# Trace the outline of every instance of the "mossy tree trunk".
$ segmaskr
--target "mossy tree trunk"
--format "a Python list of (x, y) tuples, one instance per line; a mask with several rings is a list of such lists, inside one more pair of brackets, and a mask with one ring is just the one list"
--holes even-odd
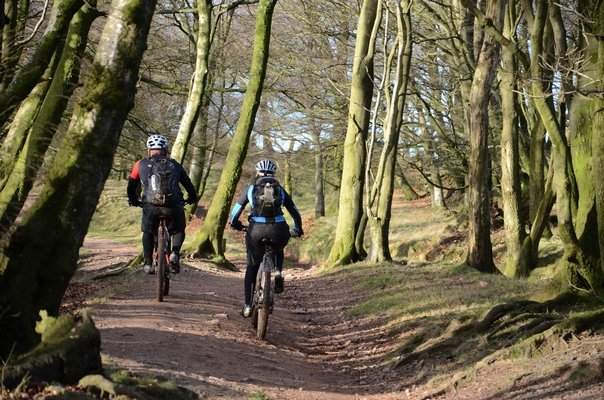
[[(0, 191), (4, 190), (10, 177), (18, 162), (19, 156), (23, 151), (27, 141), (31, 132), (31, 128), (34, 122), (52, 82), (51, 78), (56, 70), (59, 57), (56, 55), (50, 63), (49, 67), (39, 83), (34, 88), (24, 101), (21, 103), (12, 120), (0, 148)], [(5, 209), (10, 206), (6, 204), (0, 206)]]
[(64, 49), (57, 51), (56, 57), (59, 61), (51, 70), (49, 78), (44, 82), (40, 83), (22, 104), (11, 125), (11, 132), (14, 128), (24, 130), (9, 134), (8, 138), (27, 137), (26, 141), (15, 156), (16, 159), (4, 184), (0, 184), (0, 226), (11, 226), (19, 213), (33, 185), (35, 178), (69, 101), (79, 79), (80, 62), (86, 47), (88, 32), (92, 23), (98, 14), (90, 8), (97, 3), (93, 0), (83, 7), (74, 17), (71, 23)]
[(246, 156), (249, 142), (259, 104), (266, 72), (269, 50), (272, 16), (276, 0), (260, 0), (258, 4), (253, 50), (249, 80), (241, 108), (240, 115), (221, 175), (219, 183), (208, 210), (203, 224), (193, 240), (192, 245), (195, 257), (215, 257), (219, 259), (224, 259), (223, 234), (229, 211), (242, 171), (243, 162)]
[[(602, 153), (592, 151), (597, 148), (604, 129), (602, 114), (604, 113), (601, 91), (599, 95), (577, 96), (573, 98), (569, 112), (569, 131), (570, 153), (572, 157), (572, 173), (575, 179), (578, 192), (577, 212), (573, 214), (575, 231), (579, 250), (574, 258), (570, 258), (567, 265), (573, 277), (581, 276), (575, 280), (571, 280), (571, 285), (581, 287), (581, 283), (601, 296), (604, 292), (604, 273), (601, 263), (602, 258), (598, 210), (602, 209), (601, 198), (597, 192), (602, 176), (593, 173), (602, 168)], [(589, 61), (585, 66), (578, 80), (579, 90), (591, 90), (595, 83), (596, 88), (602, 90), (604, 75), (604, 62), (602, 48), (604, 28), (604, 4), (600, 1), (587, 1), (578, 6), (578, 11), (587, 18), (583, 26), (584, 32), (581, 43), (585, 59)]]
[(28, 63), (18, 70), (11, 81), (4, 90), (0, 92), (0, 128), (4, 127), (11, 114), (22, 100), (26, 98), (36, 85), (46, 70), (57, 48), (61, 48), (66, 35), (71, 20), (73, 16), (83, 5), (83, 0), (61, 0), (53, 4), (53, 7), (48, 19), (48, 25), (40, 41)]
[(379, 24), (381, 0), (364, 0), (358, 22), (352, 72), (351, 89), (349, 107), (347, 131), (344, 144), (344, 153), (340, 191), (338, 216), (334, 242), (327, 261), (328, 265), (347, 264), (361, 260), (360, 251), (356, 247), (358, 231), (363, 212), (364, 171), (366, 159), (366, 142), (368, 133), (370, 116), (369, 112), (373, 94), (373, 87), (375, 42)]
[(192, 138), (196, 123), (202, 109), (202, 101), (206, 87), (208, 72), (208, 63), (210, 51), (211, 18), (212, 8), (212, 2), (209, 0), (197, 0), (198, 27), (196, 49), (196, 62), (185, 110), (181, 120), (177, 136), (172, 148), (170, 156), (182, 164), (184, 160), (188, 144)]
[[(556, 196), (558, 223), (558, 233), (564, 248), (564, 255), (560, 265), (560, 278), (569, 288), (586, 286), (597, 293), (602, 293), (603, 287), (602, 271), (594, 265), (594, 260), (587, 249), (582, 247), (573, 219), (574, 201), (576, 197), (573, 192), (575, 180), (574, 171), (570, 168), (573, 164), (570, 147), (562, 128), (552, 110), (548, 105), (545, 99), (545, 90), (540, 79), (541, 69), (540, 59), (536, 56), (531, 58), (532, 93), (539, 114), (551, 138), (553, 145), (554, 169), (554, 185)], [(537, 6), (532, 36), (532, 42), (537, 56), (541, 53), (543, 28), (538, 26), (538, 21), (543, 25), (548, 6), (545, 1), (540, 1)], [(579, 109), (585, 107), (590, 108), (589, 101), (587, 105), (575, 104), (571, 106), (570, 120), (575, 129), (584, 129), (583, 125), (579, 127), (574, 121), (584, 117), (586, 111)], [(586, 45), (586, 60), (594, 60), (590, 58), (592, 45), (597, 41), (591, 32), (586, 31), (584, 36), (589, 41)], [(580, 163), (587, 163), (588, 154), (580, 154)], [(602, 14), (595, 14), (596, 20), (600, 25), (603, 21)], [(583, 11), (589, 11), (596, 3), (589, 3)], [(587, 183), (582, 179), (578, 186), (583, 186)], [(593, 66), (588, 62), (588, 68)], [(600, 130), (595, 134), (601, 134)], [(583, 187), (584, 192), (588, 189)]]
[[(592, 180), (594, 184), (596, 203), (600, 260), (600, 270), (604, 273), (604, 179), (601, 178), (604, 176), (604, 135), (601, 133), (604, 129), (604, 98), (600, 97), (593, 98), (594, 105), (593, 108), (595, 111), (593, 124), (592, 151)], [(596, 72), (600, 77), (604, 77), (604, 40), (601, 39), (604, 34), (604, 32), (600, 32), (598, 43), (598, 60)], [(600, 91), (604, 91), (604, 82), (600, 81), (600, 83), (597, 87)], [(600, 30), (604, 25), (604, 21), (600, 21)]]
[[(397, 35), (392, 51), (393, 58), (388, 57), (392, 63), (387, 66), (387, 70), (394, 66), (393, 83), (384, 88), (388, 102), (388, 106), (384, 129), (385, 134), (384, 143), (371, 195), (366, 212), (369, 222), (371, 233), (371, 243), (367, 258), (371, 262), (375, 263), (392, 260), (389, 248), (389, 233), (398, 146), (407, 89), (408, 85), (412, 51), (412, 31), (409, 1), (404, 0), (397, 3), (396, 11)], [(371, 203), (376, 205), (375, 211), (372, 210)], [(386, 77), (391, 76), (390, 72), (386, 72)], [(388, 90), (391, 85), (392, 93)]]
[[(491, 198), (489, 184), (489, 163), (488, 142), (489, 128), (488, 107), (492, 86), (499, 61), (499, 44), (489, 32), (485, 37), (473, 78), (470, 93), (470, 156), (468, 197), (469, 203), (468, 250), (466, 261), (469, 266), (482, 272), (492, 273), (496, 271), (493, 259), (490, 229), (490, 208)], [(501, 30), (505, 0), (488, 1), (486, 16), (480, 23), (484, 25), (494, 24), (496, 30)]]
[[(217, 100), (213, 101), (215, 92), (214, 87), (218, 84), (224, 88), (225, 84), (225, 68), (223, 60), (228, 47), (222, 44), (228, 36), (232, 22), (233, 10), (222, 15), (214, 29), (212, 44), (220, 40), (220, 45), (210, 46), (210, 53), (208, 63), (213, 66), (208, 71), (207, 82), (203, 91), (201, 110), (193, 132), (194, 150), (189, 173), (193, 184), (197, 191), (198, 198), (203, 197), (209, 175), (212, 170), (214, 159), (220, 136), (220, 129), (225, 102), (224, 101), (225, 91), (218, 90), (216, 94)], [(212, 131), (211, 140), (208, 140), (209, 123), (208, 112), (212, 102), (216, 103), (216, 117)], [(198, 204), (193, 204), (187, 209), (190, 216), (195, 214)]]
[[(500, 86), (502, 107), (502, 117), (503, 123), (501, 139), (501, 167), (502, 171), (501, 184), (501, 191), (503, 207), (506, 250), (506, 258), (503, 272), (506, 276), (513, 277), (525, 276), (527, 272), (518, 269), (522, 248), (522, 243), (526, 235), (522, 219), (521, 210), (520, 161), (518, 129), (518, 119), (516, 113), (516, 100), (515, 92), (517, 91), (516, 78), (518, 72), (517, 63), (514, 53), (508, 48), (502, 48), (502, 67), (500, 73), (501, 82)], [(504, 21), (504, 35), (509, 38), (513, 38), (515, 29), (515, 13), (516, 5), (509, 1)]]
[[(191, 144), (193, 148), (190, 160), (188, 173), (197, 193), (199, 199), (201, 198), (200, 189), (202, 178), (203, 178), (204, 166), (206, 162), (207, 146), (206, 142), (207, 124), (207, 113), (202, 113), (196, 121), (192, 136), (192, 140)], [(185, 206), (187, 221), (194, 215), (198, 207), (197, 203)], [(201, 108), (207, 111), (207, 102), (205, 107)]]
[(34, 325), (40, 310), (46, 310), (49, 315), (57, 315), (63, 294), (76, 269), (79, 251), (106, 179), (111, 169), (114, 154), (127, 113), (132, 108), (140, 63), (146, 44), (146, 40), (156, 0), (116, 0), (103, 30), (95, 57), (86, 78), (82, 97), (74, 109), (72, 119), (38, 199), (26, 213), (12, 235), (2, 241), (0, 256), (0, 318), (0, 356), (5, 358), (14, 344), (16, 355), (26, 350), (39, 340), (34, 331)]

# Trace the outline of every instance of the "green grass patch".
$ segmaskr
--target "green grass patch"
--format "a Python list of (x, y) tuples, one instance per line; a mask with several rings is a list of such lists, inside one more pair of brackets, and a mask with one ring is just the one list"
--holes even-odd
[(250, 400), (265, 400), (268, 398), (265, 392), (263, 391), (258, 391), (250, 394), (246, 397)]
[(387, 316), (389, 320), (404, 323), (420, 319), (435, 326), (447, 326), (453, 321), (466, 321), (480, 318), (484, 313), (497, 304), (529, 297), (533, 293), (542, 288), (543, 281), (510, 280), (501, 275), (493, 275), (483, 274), (459, 265), (410, 263), (410, 265), (389, 264), (371, 265), (356, 264), (352, 268), (339, 269), (359, 278), (358, 284), (366, 290), (367, 296), (362, 303), (347, 311), (350, 316), (359, 317), (371, 315)]
[(117, 241), (127, 243), (134, 243), (140, 241), (140, 228), (142, 209), (138, 207), (129, 207), (127, 198), (126, 189), (127, 184), (125, 180), (108, 180), (102, 193), (88, 230), (88, 235), (97, 237), (110, 238)]

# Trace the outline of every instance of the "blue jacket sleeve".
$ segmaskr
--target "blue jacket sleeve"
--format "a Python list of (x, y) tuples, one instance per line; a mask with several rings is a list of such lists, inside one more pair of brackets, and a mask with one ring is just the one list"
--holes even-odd
[(284, 197), (283, 200), (283, 204), (293, 219), (294, 221), (294, 228), (301, 231), (302, 229), (302, 222), (301, 215), (298, 209), (295, 205), (291, 197), (285, 190), (286, 189), (281, 188)]
[(247, 195), (249, 186), (245, 188), (238, 198), (231, 211), (229, 217), (228, 221), (231, 226), (234, 221), (238, 220), (245, 207), (248, 202), (248, 197)]

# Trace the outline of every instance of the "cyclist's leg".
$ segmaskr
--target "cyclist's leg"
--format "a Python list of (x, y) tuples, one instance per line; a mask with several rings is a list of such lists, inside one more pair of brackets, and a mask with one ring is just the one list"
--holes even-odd
[(244, 281), (244, 309), (248, 306), (250, 306), (252, 301), (252, 296), (254, 289), (257, 275), (264, 252), (264, 246), (260, 244), (260, 239), (258, 238), (257, 233), (261, 233), (261, 225), (250, 223), (246, 237), (247, 266)]
[(155, 272), (152, 265), (153, 252), (154, 248), (155, 237), (159, 224), (159, 220), (156, 207), (146, 205), (143, 208), (141, 228), (143, 232), (142, 240), (144, 261), (144, 271), (149, 274), (153, 274)]
[(153, 252), (154, 244), (154, 234), (151, 232), (143, 232), (142, 239), (143, 248), (144, 264), (147, 265), (151, 265), (152, 263)]
[(273, 243), (273, 249), (275, 256), (275, 284), (274, 291), (278, 294), (282, 293), (284, 289), (284, 280), (282, 272), (284, 259), (284, 246), (288, 243), (290, 236), (288, 223), (279, 223), (273, 225), (270, 235)]
[(172, 252), (170, 256), (170, 263), (174, 272), (180, 272), (180, 251), (185, 239), (185, 226), (186, 226), (184, 210), (182, 207), (169, 208), (169, 216), (170, 220), (168, 228), (172, 238)]

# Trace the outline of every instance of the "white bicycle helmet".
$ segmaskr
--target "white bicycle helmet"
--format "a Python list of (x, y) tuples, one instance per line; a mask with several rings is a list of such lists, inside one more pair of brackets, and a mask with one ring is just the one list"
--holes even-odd
[(258, 162), (255, 167), (256, 171), (260, 174), (264, 176), (269, 175), (274, 175), (277, 169), (277, 168), (276, 164), (272, 161), (267, 159), (265, 159)]
[(147, 149), (150, 150), (167, 150), (168, 148), (168, 140), (163, 135), (155, 134), (150, 136), (149, 136), (147, 140)]

